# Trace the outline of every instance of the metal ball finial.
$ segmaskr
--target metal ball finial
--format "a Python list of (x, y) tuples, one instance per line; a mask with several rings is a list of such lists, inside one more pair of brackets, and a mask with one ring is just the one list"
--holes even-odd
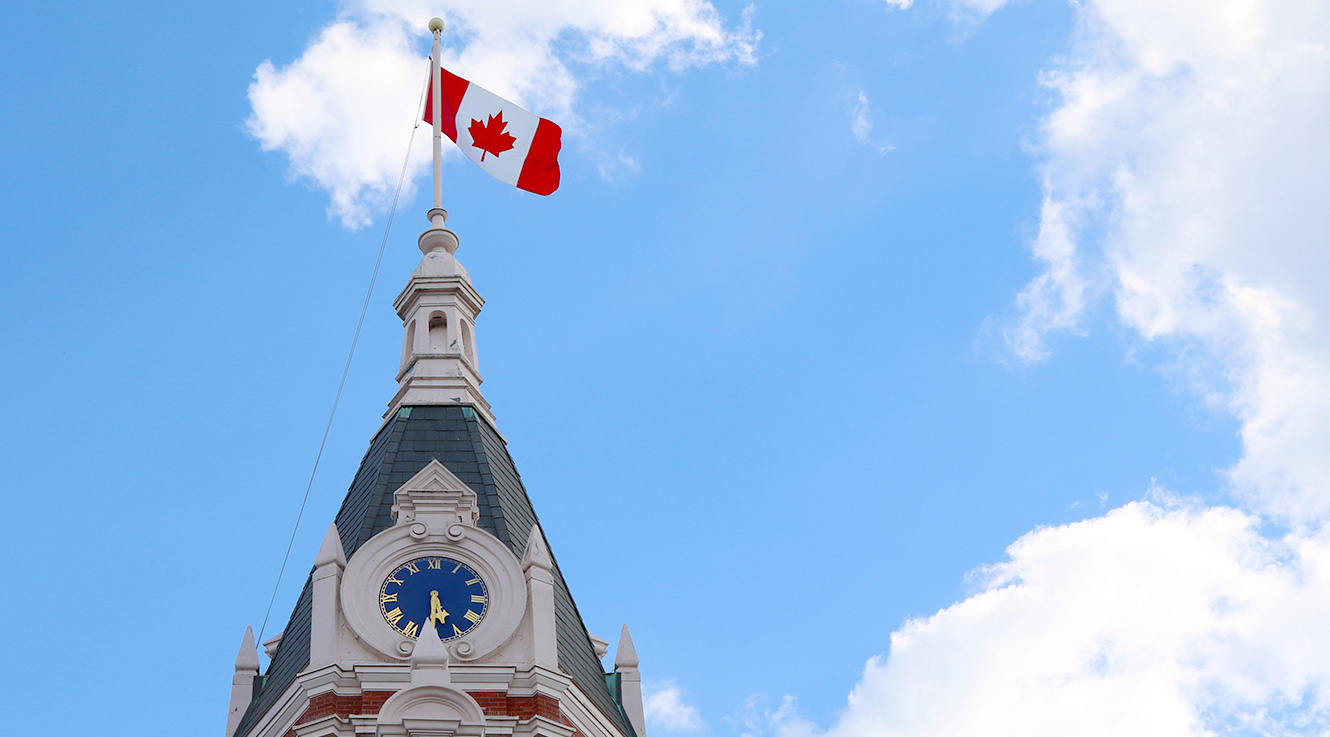
[(436, 17), (430, 20), (428, 27), (431, 32), (440, 32), (444, 30), (445, 26), (443, 19)]

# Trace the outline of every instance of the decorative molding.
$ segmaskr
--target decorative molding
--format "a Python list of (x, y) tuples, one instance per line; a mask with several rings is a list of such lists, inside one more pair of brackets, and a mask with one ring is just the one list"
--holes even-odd
[(516, 633), (527, 608), (526, 582), (518, 559), (499, 539), (474, 525), (479, 513), (475, 493), (439, 462), (433, 461), (394, 493), (397, 524), (365, 542), (352, 558), (342, 576), (340, 595), (342, 614), (356, 636), (373, 649), (399, 662), (409, 659), (416, 643), (393, 629), (383, 620), (376, 597), (383, 581), (394, 569), (415, 558), (435, 555), (455, 559), (473, 568), (485, 581), (491, 600), (485, 618), (468, 634), (447, 644), (449, 655), (454, 661), (476, 661), (496, 651)]
[(385, 702), (379, 712), (377, 722), (379, 737), (482, 737), (485, 733), (485, 716), (479, 705), (467, 694), (451, 687), (440, 685), (420, 685), (399, 692)]
[(436, 458), (394, 492), (393, 514), (397, 525), (419, 522), (422, 526), (414, 527), (411, 534), (419, 540), (431, 532), (448, 534), (446, 528), (454, 523), (474, 525), (479, 519), (478, 495)]
[(585, 737), (624, 737), (623, 733), (618, 725), (611, 722), (590, 700), (575, 683), (570, 685), (560, 702), (562, 712), (574, 727)]
[[(247, 733), (248, 737), (281, 737), (291, 730), (307, 708), (308, 700), (299, 681), (295, 681), (285, 689), (279, 698), (253, 725)], [(234, 737), (245, 737), (240, 734)]]
[(350, 721), (339, 715), (334, 713), (304, 722), (298, 723), (291, 729), (297, 737), (352, 737), (354, 733)]
[(465, 268), (444, 248), (426, 253), (393, 305), (403, 322), (404, 338), (401, 363), (397, 377), (399, 389), (390, 402), (385, 418), (392, 416), (401, 406), (458, 403), (470, 404), (493, 423), (490, 407), (479, 389), (483, 379), (479, 373), (475, 337), (475, 324), (485, 301), (473, 287)]

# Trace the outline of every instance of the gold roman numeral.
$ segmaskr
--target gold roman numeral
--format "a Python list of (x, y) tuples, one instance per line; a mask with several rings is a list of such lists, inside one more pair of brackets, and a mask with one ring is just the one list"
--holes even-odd
[(468, 611), (462, 616), (474, 624), (479, 622), (481, 619), (481, 615), (474, 611)]
[(388, 594), (385, 593), (380, 595), (381, 603), (396, 602), (398, 597), (398, 593)]
[(470, 586), (480, 582), (482, 580), (478, 578), (473, 578), (473, 579), (466, 581), (465, 584), (466, 585)]
[(454, 636), (459, 636), (463, 634), (462, 631), (458, 628), (456, 624), (452, 625)]
[(418, 634), (418, 625), (412, 621), (409, 621), (407, 626), (403, 630), (403, 634), (409, 637), (416, 637)]
[(409, 569), (412, 574), (418, 573), (419, 569), (415, 562), (407, 562), (405, 565), (406, 568)]
[(461, 567), (463, 565), (459, 562), (452, 571), (452, 573), (456, 573)]
[(487, 595), (471, 595), (471, 603), (479, 603), (483, 604), (487, 602)]
[(427, 562), (430, 569), (440, 569), (441, 565), (441, 558), (429, 558)]
[(385, 613), (386, 620), (391, 624), (395, 626), (399, 620), (404, 616), (399, 607)]
[(394, 573), (394, 575), (389, 577), (385, 583), (385, 584), (392, 583), (396, 584), (400, 586), (404, 582), (396, 578)]

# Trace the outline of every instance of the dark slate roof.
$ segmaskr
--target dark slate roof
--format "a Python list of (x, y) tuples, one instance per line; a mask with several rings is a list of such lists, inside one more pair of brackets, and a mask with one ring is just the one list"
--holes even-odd
[[(435, 458), (477, 493), (480, 512), (479, 526), (491, 532), (521, 559), (531, 528), (538, 520), (503, 438), (468, 405), (403, 407), (394, 419), (383, 427), (372, 441), (335, 521), (348, 559), (370, 538), (394, 524), (391, 512), (393, 492)], [(632, 737), (634, 731), (608, 688), (601, 665), (556, 561), (554, 567), (558, 665), (623, 733)], [(235, 737), (243, 737), (272, 706), (308, 664), (311, 599), (310, 582), (308, 578), (266, 673), (256, 685), (256, 696), (238, 725)]]

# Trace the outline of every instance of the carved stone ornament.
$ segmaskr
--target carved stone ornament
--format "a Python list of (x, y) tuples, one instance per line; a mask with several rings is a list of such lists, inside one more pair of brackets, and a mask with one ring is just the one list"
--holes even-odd
[(492, 653), (509, 640), (520, 626), (527, 604), (526, 584), (519, 560), (500, 540), (474, 524), (479, 516), (476, 493), (436, 460), (430, 463), (394, 493), (396, 525), (376, 535), (359, 548), (351, 558), (341, 579), (340, 600), (346, 622), (363, 642), (392, 659), (409, 660), (416, 643), (393, 629), (384, 619), (377, 601), (382, 583), (395, 570), (410, 560), (428, 556), (444, 556), (464, 563), (479, 574), (488, 588), (489, 608), (483, 620), (464, 636), (447, 644), (450, 657), (456, 661), (475, 661)]
[(391, 697), (383, 706), (378, 715), (378, 736), (383, 737), (482, 737), (485, 732), (485, 717), (476, 702), (460, 691), (443, 685), (427, 685), (408, 688)]

